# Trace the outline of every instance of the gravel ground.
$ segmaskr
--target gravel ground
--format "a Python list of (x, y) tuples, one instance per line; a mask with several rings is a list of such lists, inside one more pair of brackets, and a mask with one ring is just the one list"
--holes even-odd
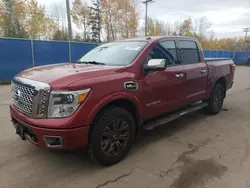
[(36, 147), (28, 142), (24, 142), (16, 135), (10, 121), (8, 106), (10, 99), (10, 86), (0, 86), (0, 136), (0, 188), (81, 188), (85, 187), (90, 188), (118, 188), (136, 187), (139, 188), (206, 188), (250, 188), (250, 77), (250, 67), (244, 67), (238, 66), (234, 86), (229, 92), (222, 111), (218, 116), (208, 116), (198, 112), (168, 124), (156, 130), (144, 133), (139, 136), (134, 147), (126, 159), (120, 163), (111, 167), (102, 167), (91, 164), (85, 156), (84, 151), (64, 152), (56, 152), (46, 151)]

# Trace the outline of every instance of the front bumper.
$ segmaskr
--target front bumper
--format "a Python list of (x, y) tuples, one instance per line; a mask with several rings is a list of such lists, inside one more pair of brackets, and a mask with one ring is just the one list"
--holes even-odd
[(234, 81), (232, 81), (230, 88), (231, 89), (233, 87)]
[[(10, 107), (10, 111), (13, 124), (17, 130), (17, 126), (21, 126), (25, 128), (24, 136), (23, 140), (24, 139), (28, 140), (35, 145), (44, 149), (67, 150), (82, 148), (87, 145), (88, 141), (88, 139), (89, 127), (83, 127), (67, 129), (56, 129), (42, 128), (41, 126), (37, 125), (32, 125), (29, 123), (24, 122), (21, 118), (21, 114), (19, 117), (20, 112), (19, 112), (11, 106)], [(45, 136), (56, 137), (60, 137), (62, 140), (62, 145), (57, 147), (52, 147), (48, 145), (45, 141)]]

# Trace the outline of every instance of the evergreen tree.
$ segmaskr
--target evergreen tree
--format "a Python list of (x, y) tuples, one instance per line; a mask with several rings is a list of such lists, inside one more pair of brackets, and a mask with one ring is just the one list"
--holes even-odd
[(92, 2), (93, 6), (91, 8), (90, 6), (91, 12), (90, 23), (89, 23), (91, 27), (91, 38), (93, 42), (101, 42), (100, 36), (101, 26), (101, 11), (100, 0), (92, 0)]

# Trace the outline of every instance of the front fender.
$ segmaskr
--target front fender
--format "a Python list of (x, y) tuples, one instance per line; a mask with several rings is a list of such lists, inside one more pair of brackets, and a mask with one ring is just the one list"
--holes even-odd
[(132, 102), (136, 106), (138, 115), (142, 117), (143, 112), (141, 104), (138, 98), (130, 93), (124, 92), (118, 92), (120, 93), (115, 93), (107, 96), (105, 97), (96, 104), (92, 109), (86, 121), (87, 125), (93, 124), (92, 123), (93, 121), (96, 116), (100, 110), (106, 106), (107, 105), (114, 101), (123, 99), (124, 100), (128, 100)]

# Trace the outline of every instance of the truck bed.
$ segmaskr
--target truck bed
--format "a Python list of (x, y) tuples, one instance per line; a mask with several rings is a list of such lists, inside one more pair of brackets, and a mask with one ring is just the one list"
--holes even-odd
[(206, 62), (211, 61), (218, 61), (229, 60), (233, 60), (230, 58), (205, 58), (205, 61), (208, 61)]
[(232, 86), (234, 76), (232, 68), (232, 65), (234, 65), (234, 63), (232, 59), (228, 58), (205, 58), (208, 68), (208, 86), (211, 92), (213, 83), (217, 81), (217, 79), (221, 77), (225, 77), (226, 81), (226, 88), (227, 90), (231, 88)]

